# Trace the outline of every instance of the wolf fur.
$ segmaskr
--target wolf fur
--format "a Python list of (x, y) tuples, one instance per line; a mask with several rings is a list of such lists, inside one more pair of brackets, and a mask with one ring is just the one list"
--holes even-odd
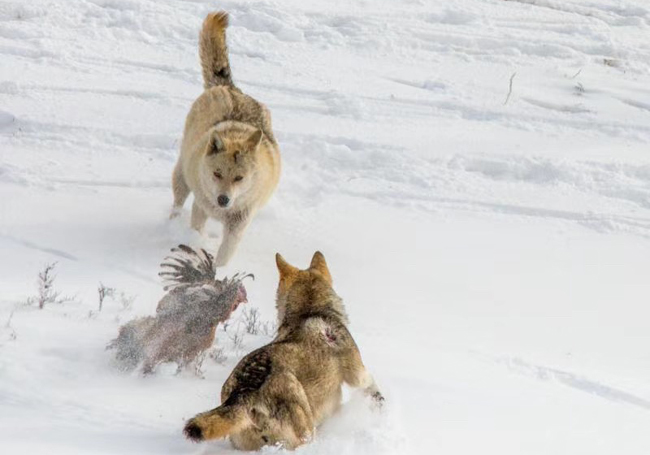
[(176, 362), (180, 369), (199, 359), (201, 354), (212, 345), (218, 323), (226, 321), (238, 305), (247, 301), (245, 289), (241, 282), (244, 276), (236, 275), (230, 279), (216, 280), (212, 265), (212, 257), (204, 249), (198, 252), (185, 245), (179, 245), (161, 265), (162, 270), (160, 274), (166, 281), (165, 290), (169, 291), (158, 304), (155, 316), (146, 316), (129, 322), (121, 327), (117, 337), (107, 347), (116, 350), (115, 357), (119, 368), (123, 370), (132, 370), (141, 365), (144, 374), (152, 373), (158, 364), (164, 362)]
[(290, 265), (278, 254), (276, 260), (280, 276), (276, 299), (279, 322), (278, 334), (271, 343), (247, 355), (240, 361), (224, 384), (221, 391), (221, 405), (213, 410), (199, 414), (187, 422), (183, 432), (190, 440), (199, 441), (229, 437), (234, 447), (244, 450), (257, 450), (266, 445), (279, 445), (292, 450), (312, 439), (316, 427), (339, 407), (341, 400), (341, 387), (343, 383), (362, 389), (378, 403), (384, 399), (363, 363), (360, 353), (346, 326), (347, 320), (342, 302), (332, 288), (332, 279), (323, 255), (316, 251), (308, 269), (300, 270)]
[(199, 39), (199, 50), (205, 89), (192, 106), (186, 120), (180, 154), (172, 175), (172, 186), (174, 199), (171, 217), (177, 216), (190, 193), (194, 194), (191, 218), (191, 226), (201, 232), (208, 217), (218, 220), (224, 225), (223, 240), (217, 253), (215, 266), (223, 266), (231, 259), (247, 227), (255, 214), (270, 198), (278, 183), (280, 174), (280, 151), (272, 130), (270, 113), (264, 105), (244, 93), (234, 85), (231, 74), (226, 43), (227, 12), (209, 13), (204, 22)]

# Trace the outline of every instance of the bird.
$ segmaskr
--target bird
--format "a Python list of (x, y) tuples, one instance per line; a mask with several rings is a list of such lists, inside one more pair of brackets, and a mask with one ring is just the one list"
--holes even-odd
[(116, 363), (119, 369), (126, 371), (134, 370), (140, 366), (144, 375), (153, 373), (157, 365), (167, 362), (176, 362), (179, 371), (200, 360), (201, 354), (211, 347), (214, 341), (218, 324), (226, 322), (239, 305), (247, 302), (247, 293), (242, 281), (249, 277), (255, 278), (252, 274), (236, 274), (230, 278), (216, 279), (213, 256), (204, 249), (197, 251), (186, 245), (181, 244), (171, 250), (171, 255), (167, 256), (161, 264), (159, 276), (163, 278), (165, 294), (158, 304), (155, 315), (137, 318), (123, 325), (119, 330), (118, 336), (107, 345), (107, 349), (114, 349)]

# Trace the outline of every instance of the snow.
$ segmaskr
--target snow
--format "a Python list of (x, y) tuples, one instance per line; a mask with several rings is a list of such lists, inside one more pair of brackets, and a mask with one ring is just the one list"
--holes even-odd
[[(382, 412), (373, 411), (363, 397), (351, 391), (341, 412), (323, 425), (313, 443), (297, 451), (306, 454), (607, 454), (650, 454), (650, 333), (648, 329), (650, 242), (650, 6), (645, 0), (324, 1), (226, 1), (217, 3), (173, 0), (1, 0), (0, 5), (0, 451), (4, 453), (91, 454), (237, 453), (224, 441), (192, 446), (181, 435), (184, 420), (217, 404), (220, 386), (240, 357), (271, 338), (244, 333), (242, 307), (218, 333), (213, 358), (205, 359), (204, 378), (166, 366), (150, 377), (117, 372), (105, 347), (127, 320), (153, 312), (164, 292), (157, 276), (158, 265), (172, 247), (182, 242), (215, 250), (220, 241), (216, 223), (207, 238), (190, 231), (187, 209), (179, 220), (167, 221), (171, 201), (170, 178), (186, 113), (202, 87), (196, 38), (202, 18), (213, 9), (225, 9), (232, 15), (229, 36), (233, 76), (241, 88), (269, 106), (284, 160), (279, 190), (251, 225), (233, 262), (219, 273), (252, 272), (257, 280), (247, 283), (249, 306), (258, 308), (266, 322), (275, 319), (275, 251), (303, 268), (317, 248), (324, 252), (351, 319), (351, 331), (388, 402)], [(75, 300), (39, 309), (26, 301), (35, 294), (38, 271), (56, 261), (56, 289)], [(100, 282), (123, 293), (98, 311), (97, 288)]]

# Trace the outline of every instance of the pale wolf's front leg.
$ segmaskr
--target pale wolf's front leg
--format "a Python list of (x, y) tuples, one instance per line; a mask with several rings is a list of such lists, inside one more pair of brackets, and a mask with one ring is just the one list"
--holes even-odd
[(184, 204), (190, 192), (190, 188), (187, 184), (183, 175), (180, 160), (179, 160), (175, 166), (172, 176), (172, 188), (174, 200), (172, 210), (170, 214), (170, 219), (175, 218), (180, 215), (182, 207)]
[(247, 213), (241, 212), (230, 214), (229, 213), (224, 221), (223, 239), (217, 254), (215, 262), (215, 267), (225, 266), (233, 256), (242, 238), (243, 234), (250, 222), (250, 218)]
[(207, 214), (202, 208), (198, 206), (196, 202), (194, 202), (192, 207), (191, 218), (191, 227), (201, 233), (207, 219)]

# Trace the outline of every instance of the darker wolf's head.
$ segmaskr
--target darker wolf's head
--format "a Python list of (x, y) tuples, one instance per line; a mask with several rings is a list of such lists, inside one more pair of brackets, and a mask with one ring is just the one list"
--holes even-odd
[(252, 128), (242, 130), (220, 131), (212, 130), (205, 152), (205, 164), (201, 178), (204, 187), (214, 205), (222, 209), (228, 209), (236, 205), (238, 199), (254, 185), (257, 169), (257, 159), (256, 155), (263, 138), (262, 130)]
[(286, 315), (299, 315), (309, 312), (314, 312), (331, 308), (344, 315), (341, 299), (337, 296), (332, 287), (332, 278), (323, 254), (317, 251), (313, 256), (309, 268), (301, 270), (288, 263), (280, 254), (276, 254), (276, 263), (280, 276), (276, 299), (279, 323), (281, 324)]

